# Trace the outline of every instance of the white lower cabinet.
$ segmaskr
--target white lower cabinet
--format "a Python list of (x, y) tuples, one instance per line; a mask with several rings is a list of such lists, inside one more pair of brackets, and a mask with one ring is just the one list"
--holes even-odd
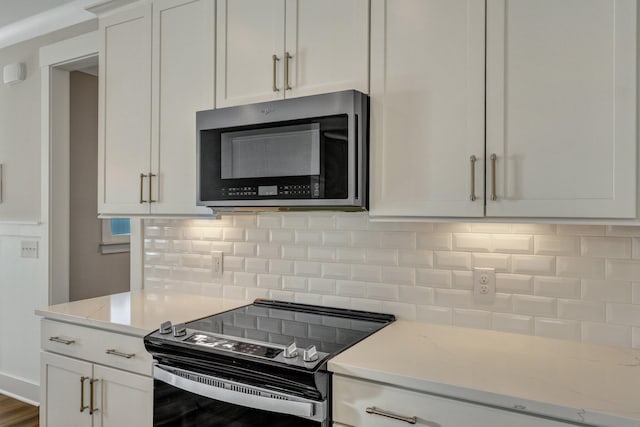
[(42, 324), (41, 389), (40, 427), (120, 427), (124, 426), (151, 427), (153, 420), (153, 380), (150, 375), (152, 358), (144, 349), (141, 338), (86, 327), (47, 320), (43, 320)]
[(411, 424), (426, 427), (457, 427), (480, 426), (503, 427), (568, 427), (574, 425), (562, 422), (456, 400), (361, 380), (343, 377), (336, 375), (333, 380), (333, 410), (334, 426), (344, 427), (348, 426), (359, 427), (391, 427)]

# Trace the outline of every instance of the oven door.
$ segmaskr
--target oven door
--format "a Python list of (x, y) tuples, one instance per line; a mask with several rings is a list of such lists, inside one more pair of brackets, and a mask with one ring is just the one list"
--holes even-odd
[(154, 427), (221, 427), (225, 426), (242, 427), (258, 426), (271, 427), (328, 427), (327, 401), (320, 402), (276, 392), (240, 383), (163, 365), (154, 365)]

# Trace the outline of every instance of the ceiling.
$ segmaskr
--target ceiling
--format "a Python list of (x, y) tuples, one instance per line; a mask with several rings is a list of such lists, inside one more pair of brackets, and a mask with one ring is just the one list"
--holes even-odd
[(62, 5), (66, 3), (70, 3), (74, 0), (0, 0), (0, 27), (3, 27), (9, 24), (17, 22), (29, 17), (46, 11)]
[(96, 19), (95, 15), (87, 11), (86, 8), (97, 4), (109, 2), (105, 0), (0, 0), (0, 48), (4, 47), (46, 34), (83, 22)]

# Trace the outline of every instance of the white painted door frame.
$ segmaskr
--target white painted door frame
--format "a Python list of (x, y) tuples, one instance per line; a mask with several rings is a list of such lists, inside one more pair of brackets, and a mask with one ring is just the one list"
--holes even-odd
[[(69, 104), (69, 72), (81, 68), (86, 61), (98, 56), (99, 48), (99, 35), (96, 31), (40, 48), (39, 56), (41, 75), (41, 221), (46, 228), (43, 239), (42, 256), (48, 260), (48, 287), (50, 304), (69, 302), (69, 220), (70, 216), (69, 199)], [(141, 253), (141, 219), (132, 219), (131, 226), (132, 230), (131, 249), (132, 259)], [(142, 284), (141, 262), (131, 262), (131, 290), (141, 289)]]

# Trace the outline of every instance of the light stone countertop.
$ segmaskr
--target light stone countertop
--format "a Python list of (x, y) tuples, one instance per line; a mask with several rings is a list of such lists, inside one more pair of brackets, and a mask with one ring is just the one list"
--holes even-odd
[(404, 321), (397, 321), (330, 360), (328, 369), (337, 374), (384, 383), (409, 389), (513, 409), (526, 408), (524, 412), (601, 426), (622, 427), (640, 427), (640, 350), (621, 348), (523, 335)]
[(42, 317), (138, 336), (143, 336), (158, 328), (161, 322), (168, 320), (175, 324), (197, 319), (229, 310), (248, 304), (249, 302), (238, 300), (225, 299), (171, 292), (149, 291), (142, 290), (117, 294), (50, 306), (42, 309), (38, 309), (34, 312)]

